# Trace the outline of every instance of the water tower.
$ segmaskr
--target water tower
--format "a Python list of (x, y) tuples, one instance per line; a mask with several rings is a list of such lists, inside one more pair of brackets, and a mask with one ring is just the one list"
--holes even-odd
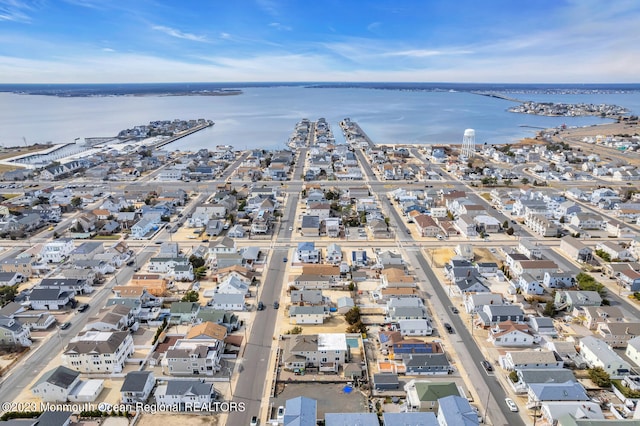
[(467, 159), (472, 159), (475, 154), (475, 129), (466, 129), (464, 132), (462, 147), (461, 152), (461, 156)]

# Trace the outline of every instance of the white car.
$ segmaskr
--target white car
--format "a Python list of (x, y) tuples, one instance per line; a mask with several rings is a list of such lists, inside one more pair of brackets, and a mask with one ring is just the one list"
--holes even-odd
[(293, 227), (290, 226), (289, 229), (289, 231), (293, 231)]
[(518, 407), (514, 401), (510, 398), (505, 398), (505, 401), (507, 405), (512, 412), (518, 412)]
[(284, 406), (279, 406), (277, 410), (277, 420), (283, 420), (284, 418), (285, 409)]

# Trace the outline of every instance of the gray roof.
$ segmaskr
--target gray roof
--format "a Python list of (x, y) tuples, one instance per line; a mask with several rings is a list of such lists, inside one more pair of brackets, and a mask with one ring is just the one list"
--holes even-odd
[(373, 375), (373, 382), (376, 384), (397, 384), (399, 383), (398, 376), (397, 374), (393, 373), (379, 373)]
[(303, 228), (315, 228), (313, 229), (319, 228), (320, 221), (318, 216), (317, 216), (306, 215), (302, 217), (301, 226)]
[(37, 425), (40, 426), (57, 426), (62, 425), (69, 421), (70, 417), (74, 414), (70, 411), (48, 411), (43, 412), (38, 418)]
[(50, 289), (48, 288), (41, 288), (35, 287), (29, 295), (29, 301), (37, 301), (44, 300), (42, 301), (53, 300), (61, 300), (70, 295), (69, 293), (55, 288)]
[(325, 413), (325, 426), (360, 426), (379, 425), (378, 416), (374, 413)]
[(285, 426), (315, 426), (317, 421), (317, 400), (305, 397), (298, 397), (287, 400), (285, 406), (285, 413), (283, 422)]
[(444, 423), (448, 426), (470, 426), (479, 424), (478, 415), (473, 409), (467, 399), (455, 395), (451, 395), (438, 399), (438, 403), (439, 407), (438, 414), (439, 417), (444, 417)]
[(522, 381), (527, 384), (540, 383), (564, 383), (576, 380), (574, 373), (570, 370), (566, 369), (525, 369), (517, 370)]
[[(438, 426), (439, 424), (435, 414), (432, 412), (415, 412), (393, 413), (385, 413), (383, 415), (383, 422), (385, 426)], [(449, 426), (452, 423), (448, 423)]]
[(48, 371), (41, 376), (38, 380), (33, 387), (35, 387), (45, 382), (62, 388), (68, 389), (73, 382), (79, 377), (80, 373), (63, 366), (60, 366)]
[(74, 249), (71, 254), (73, 255), (76, 254), (86, 254), (91, 253), (96, 250), (103, 246), (103, 243), (99, 242), (84, 242), (79, 246)]
[(240, 304), (244, 303), (245, 298), (243, 294), (237, 293), (216, 293), (212, 299), (215, 303), (222, 304)]
[(403, 356), (405, 366), (408, 368), (411, 367), (434, 366), (450, 366), (449, 362), (447, 359), (446, 354), (408, 354)]
[(167, 382), (166, 395), (175, 395), (182, 396), (191, 394), (198, 396), (205, 396), (214, 394), (215, 392), (212, 383), (204, 383), (197, 380), (171, 380)]
[(142, 392), (152, 372), (148, 371), (132, 371), (127, 374), (123, 383), (121, 387), (121, 392)]
[(568, 382), (564, 383), (534, 383), (529, 385), (530, 390), (536, 397), (537, 401), (587, 401), (590, 399), (586, 393), (585, 389), (580, 383), (574, 382)]
[(290, 315), (305, 315), (303, 314), (312, 315), (324, 315), (324, 307), (320, 306), (290, 306)]
[(522, 310), (519, 306), (513, 305), (484, 305), (486, 310), (491, 314), (495, 316), (513, 316), (518, 315), (523, 316), (524, 314)]

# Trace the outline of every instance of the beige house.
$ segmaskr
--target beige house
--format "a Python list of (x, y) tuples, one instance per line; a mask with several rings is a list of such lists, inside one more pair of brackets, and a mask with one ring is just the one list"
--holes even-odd
[(127, 358), (134, 353), (134, 349), (133, 340), (130, 333), (126, 331), (113, 332), (87, 331), (80, 334), (72, 339), (65, 349), (62, 355), (63, 364), (69, 368), (83, 373), (90, 374), (118, 373), (122, 371)]

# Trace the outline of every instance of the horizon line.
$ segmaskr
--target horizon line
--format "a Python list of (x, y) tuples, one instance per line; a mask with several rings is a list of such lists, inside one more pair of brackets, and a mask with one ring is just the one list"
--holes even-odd
[(112, 82), (108, 83), (102, 82), (66, 83), (52, 83), (48, 82), (28, 83), (0, 83), (0, 86), (16, 86), (20, 85), (24, 86), (35, 85), (67, 86), (74, 85), (108, 85), (121, 84), (125, 85), (144, 84), (150, 85), (153, 84), (249, 84), (444, 84), (467, 85), (502, 85), (506, 86), (523, 85), (571, 85), (575, 86), (586, 85), (640, 85), (640, 81), (631, 83), (627, 82), (623, 83), (611, 82), (582, 82), (578, 83), (558, 82), (522, 82), (518, 83), (488, 82), (464, 82), (442, 81), (371, 81), (300, 81), (290, 80), (288, 81), (175, 81), (153, 82)]

